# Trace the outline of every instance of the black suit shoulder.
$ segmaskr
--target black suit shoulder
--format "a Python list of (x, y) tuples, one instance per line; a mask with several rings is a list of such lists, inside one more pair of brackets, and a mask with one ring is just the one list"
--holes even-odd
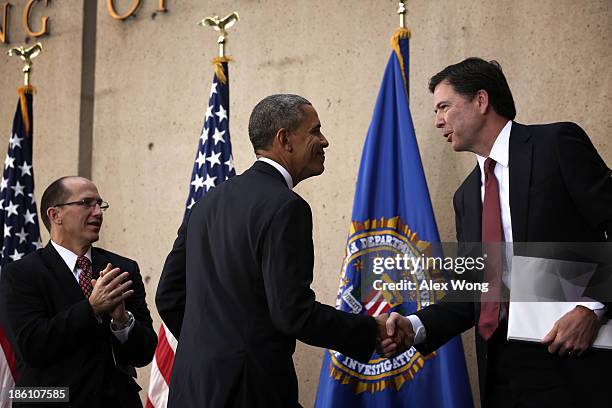
[(22, 258), (16, 261), (10, 263), (4, 266), (0, 275), (4, 280), (6, 275), (7, 276), (14, 273), (17, 271), (25, 277), (32, 277), (40, 273), (40, 266), (44, 264), (43, 258), (41, 256), (43, 249), (39, 249), (35, 251), (28, 254)]
[(97, 253), (109, 260), (111, 264), (116, 265), (137, 265), (137, 262), (134, 260), (123, 256), (105, 249), (98, 247), (92, 247), (92, 254)]
[(573, 132), (584, 133), (584, 130), (577, 124), (573, 122), (557, 122), (546, 124), (533, 124), (527, 125), (514, 122), (512, 127), (524, 128), (532, 134), (530, 135), (536, 135), (541, 138), (552, 137), (558, 137), (558, 135), (567, 131)]

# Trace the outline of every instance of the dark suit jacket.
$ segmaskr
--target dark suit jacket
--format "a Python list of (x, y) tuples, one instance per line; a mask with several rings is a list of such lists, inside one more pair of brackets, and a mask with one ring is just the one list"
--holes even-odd
[(259, 161), (243, 174), (226, 181), (192, 207), (189, 219), (179, 230), (178, 237), (166, 261), (157, 291), (156, 302), (161, 317), (179, 341), (172, 374), (169, 399), (169, 407), (290, 407), (298, 405), (298, 387), (292, 357), (297, 339), (311, 345), (337, 350), (362, 361), (368, 360), (375, 347), (376, 325), (374, 318), (339, 311), (315, 301), (315, 293), (310, 289), (314, 261), (312, 235), (312, 219), (310, 207), (300, 196), (288, 188), (282, 175), (269, 164)]
[(138, 392), (140, 388), (130, 376), (135, 374), (134, 366), (141, 367), (151, 362), (157, 342), (156, 336), (145, 300), (145, 292), (137, 262), (99, 248), (92, 248), (92, 262), (94, 279), (108, 262), (124, 271), (130, 272), (134, 293), (126, 302), (126, 308), (135, 316), (135, 323), (126, 342), (122, 345), (110, 331), (110, 317), (105, 315), (99, 324), (75, 277), (50, 242), (46, 247), (4, 267), (2, 271), (2, 305), (9, 328), (9, 336), (16, 353), (18, 377), (16, 381), (16, 387), (69, 386), (70, 403), (59, 406), (84, 407), (99, 407), (101, 398), (112, 390), (125, 407), (142, 407)]
[[(584, 131), (574, 123), (561, 123), (526, 126), (513, 122), (509, 144), (509, 189), (513, 239), (514, 243), (529, 242), (601, 242), (612, 237), (612, 183), (611, 172), (597, 152)], [(475, 325), (480, 313), (480, 303), (461, 303), (443, 302), (424, 309), (416, 313), (425, 325), (427, 342), (417, 347), (424, 353), (429, 353), (444, 344), (451, 338)], [(457, 241), (462, 242), (481, 242), (482, 203), (481, 198), (481, 176), (478, 164), (455, 193), (453, 201), (456, 218)], [(476, 333), (477, 350), (481, 395), (484, 401), (485, 386), (489, 364), (487, 360), (488, 350), (487, 342)], [(537, 347), (534, 356), (541, 359), (535, 369), (547, 367), (548, 362), (554, 364), (555, 357), (547, 354), (543, 346), (528, 344), (515, 344), (518, 359), (524, 358), (518, 354), (529, 348)], [(587, 356), (578, 362), (584, 364)]]

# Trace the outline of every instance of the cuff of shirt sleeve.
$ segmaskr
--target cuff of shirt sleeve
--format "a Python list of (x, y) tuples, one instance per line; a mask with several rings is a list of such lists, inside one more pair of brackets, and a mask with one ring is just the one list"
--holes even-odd
[(577, 301), (576, 306), (582, 306), (587, 308), (593, 311), (600, 320), (606, 312), (606, 307), (602, 303), (594, 301), (590, 301), (592, 302), (578, 302)]
[(111, 324), (111, 330), (112, 332), (122, 345), (123, 344), (128, 340), (129, 333), (133, 327), (135, 323), (135, 321), (133, 318), (130, 324), (130, 325), (122, 329), (118, 330), (114, 330)]
[(424, 326), (422, 322), (418, 316), (414, 315), (408, 315), (407, 318), (410, 322), (413, 328), (415, 335), (414, 344), (417, 345), (426, 342), (426, 331)]

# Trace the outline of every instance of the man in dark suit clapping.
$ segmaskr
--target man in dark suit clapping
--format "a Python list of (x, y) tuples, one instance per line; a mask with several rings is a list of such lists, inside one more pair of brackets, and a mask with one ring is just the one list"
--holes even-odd
[[(57, 404), (63, 407), (142, 407), (138, 392), (140, 388), (133, 379), (136, 374), (134, 367), (142, 367), (151, 362), (157, 342), (150, 315), (145, 300), (145, 290), (136, 262), (92, 245), (98, 241), (104, 213), (109, 204), (102, 200), (94, 183), (83, 177), (63, 177), (52, 183), (43, 194), (41, 202), (42, 219), (50, 234), (50, 241), (47, 246), (5, 266), (2, 271), (0, 300), (17, 360), (16, 387), (68, 387), (70, 402)], [(28, 405), (14, 403), (15, 407)]]

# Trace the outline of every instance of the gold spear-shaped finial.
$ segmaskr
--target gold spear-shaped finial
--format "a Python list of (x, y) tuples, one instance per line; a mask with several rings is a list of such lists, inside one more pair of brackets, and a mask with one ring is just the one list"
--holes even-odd
[(405, 0), (400, 0), (399, 3), (399, 7), (397, 13), (400, 17), (400, 28), (406, 28), (405, 18), (406, 12)]
[(34, 45), (28, 48), (24, 48), (23, 46), (11, 48), (8, 52), (8, 56), (17, 56), (23, 60), (25, 64), (22, 70), (24, 73), (24, 85), (26, 86), (30, 85), (30, 76), (32, 69), (33, 64), (32, 60), (39, 55), (42, 50), (42, 44), (39, 42)]
[(235, 22), (239, 20), (239, 16), (237, 12), (234, 12), (221, 19), (217, 16), (207, 17), (200, 21), (197, 25), (204, 26), (209, 26), (220, 32), (217, 42), (219, 45), (219, 57), (225, 57), (225, 45), (227, 41), (228, 34), (226, 30), (233, 26)]

